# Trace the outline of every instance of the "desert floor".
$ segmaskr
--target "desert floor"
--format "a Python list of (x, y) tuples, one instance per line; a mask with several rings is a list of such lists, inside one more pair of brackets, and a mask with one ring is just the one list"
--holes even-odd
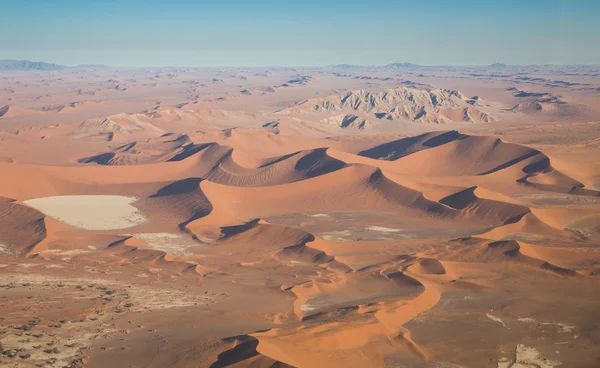
[(600, 70), (589, 67), (419, 68), (402, 68), (230, 69), (161, 68), (42, 71), (2, 71), (0, 80), (0, 366), (13, 367), (596, 367), (600, 366)]

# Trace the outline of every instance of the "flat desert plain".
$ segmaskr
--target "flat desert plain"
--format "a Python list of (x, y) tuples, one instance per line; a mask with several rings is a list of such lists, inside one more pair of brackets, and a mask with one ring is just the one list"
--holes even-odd
[(4, 367), (490, 367), (497, 368), (600, 367), (600, 67), (562, 66), (421, 67), (406, 63), (383, 67), (334, 66), (319, 68), (149, 68), (125, 69), (98, 67), (0, 71), (0, 365)]

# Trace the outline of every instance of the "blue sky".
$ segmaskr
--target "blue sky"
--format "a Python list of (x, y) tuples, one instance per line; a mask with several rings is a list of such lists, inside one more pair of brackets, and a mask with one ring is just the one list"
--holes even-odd
[(392, 1), (388, 0), (308, 0), (304, 1), (246, 0), (197, 1), (185, 0), (97, 0), (0, 0), (0, 59), (19, 59), (40, 60), (65, 64), (98, 63), (120, 66), (313, 66), (341, 63), (362, 64), (382, 64), (405, 61), (428, 65), (474, 65), (498, 62), (513, 64), (575, 63), (592, 64), (600, 63), (600, 0), (507, 0), (503, 1), (467, 0)]

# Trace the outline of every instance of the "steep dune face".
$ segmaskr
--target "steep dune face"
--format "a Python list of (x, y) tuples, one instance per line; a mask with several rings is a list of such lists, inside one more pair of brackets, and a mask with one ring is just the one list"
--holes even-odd
[(41, 113), (38, 111), (24, 108), (16, 106), (11, 105), (7, 105), (0, 108), (0, 119), (9, 119), (18, 118), (26, 116)]
[(536, 243), (543, 242), (553, 238), (559, 241), (574, 241), (576, 238), (575, 234), (571, 234), (567, 232), (552, 227), (542, 221), (532, 213), (527, 213), (517, 221), (501, 226), (481, 235), (490, 239), (510, 239), (526, 241)]
[(490, 176), (502, 181), (517, 183), (540, 190), (559, 193), (570, 193), (589, 196), (599, 196), (597, 191), (585, 188), (581, 182), (555, 169), (546, 155), (538, 150), (516, 144), (508, 143), (496, 138), (461, 134), (456, 132), (438, 133), (432, 138), (430, 134), (402, 139), (359, 152), (361, 156), (392, 162), (380, 164), (382, 168), (406, 175), (449, 176)]
[(278, 120), (263, 123), (261, 128), (257, 129), (239, 128), (241, 127), (220, 130), (216, 131), (210, 130), (192, 133), (190, 136), (194, 142), (199, 143), (213, 142), (233, 148), (235, 152), (244, 152), (247, 159), (256, 158), (258, 161), (253, 160), (249, 163), (241, 162), (239, 158), (235, 159), (245, 166), (259, 166), (269, 160), (270, 158), (303, 150), (323, 147), (322, 140), (314, 138), (306, 134), (304, 130), (299, 131), (285, 128)]
[(419, 174), (430, 173), (436, 175), (486, 175), (504, 169), (541, 153), (539, 151), (520, 145), (505, 142), (497, 138), (462, 134), (456, 131), (427, 133), (417, 136), (405, 138), (368, 149), (360, 152), (359, 155), (371, 158), (390, 161), (396, 161), (398, 166), (406, 167)]
[[(457, 262), (476, 262), (481, 263), (512, 262), (527, 267), (531, 267), (564, 276), (578, 276), (577, 272), (569, 268), (561, 267), (551, 263), (544, 259), (534, 258), (540, 254), (532, 250), (532, 246), (513, 240), (506, 240), (490, 241), (484, 238), (464, 238), (454, 240), (459, 249), (455, 249), (452, 253), (446, 252), (436, 255), (441, 259)], [(522, 251), (523, 246), (525, 249), (525, 255)]]
[[(309, 282), (295, 287), (290, 290), (297, 296), (294, 306), (295, 312), (299, 317), (304, 319), (317, 314), (355, 305), (357, 301), (368, 302), (374, 299), (408, 298), (417, 296), (423, 293), (424, 287), (420, 282), (402, 272), (393, 271), (388, 273), (382, 274), (375, 272), (363, 272), (358, 274), (352, 273), (335, 275), (331, 279), (325, 280), (316, 278)], [(391, 283), (393, 287), (389, 288)]]
[(327, 155), (325, 148), (315, 150), (303, 151), (272, 159), (268, 162), (256, 168), (249, 168), (243, 167), (234, 161), (231, 154), (228, 155), (206, 175), (206, 179), (212, 182), (233, 186), (269, 186), (288, 183), (328, 174), (348, 166), (343, 162), (335, 159)]
[[(361, 160), (355, 156), (344, 154), (336, 158), (330, 156), (325, 148), (301, 151), (277, 157), (257, 158), (251, 154), (214, 143), (196, 143), (187, 135), (174, 136), (168, 135), (143, 142), (132, 142), (118, 147), (112, 151), (82, 159), (82, 163), (98, 163), (102, 165), (127, 165), (184, 161), (193, 162), (206, 180), (233, 186), (268, 186), (288, 183), (330, 173), (346, 166), (348, 161), (375, 165), (398, 173), (437, 176), (480, 176), (497, 174), (507, 179), (513, 176), (519, 183), (543, 190), (595, 196), (597, 191), (585, 189), (582, 183), (556, 170), (550, 163), (550, 159), (538, 150), (516, 144), (508, 143), (496, 138), (463, 134), (455, 131), (429, 133), (400, 139), (360, 151), (358, 155), (367, 159)], [(384, 161), (380, 163), (367, 160), (372, 159)]]
[[(327, 155), (326, 148), (302, 151), (278, 157), (266, 159), (255, 167), (247, 167), (237, 163), (256, 161), (245, 157), (243, 153), (234, 154), (234, 149), (214, 143), (201, 144), (187, 143), (184, 135), (176, 140), (150, 145), (133, 142), (119, 147), (114, 151), (78, 160), (82, 163), (97, 163), (103, 165), (123, 165), (146, 164), (153, 162), (174, 162), (186, 160), (197, 160), (202, 167), (207, 167), (203, 178), (210, 181), (232, 186), (268, 186), (288, 183), (322, 175), (344, 168), (346, 164)], [(213, 167), (208, 166), (211, 162)]]
[(252, 336), (245, 335), (227, 339), (227, 343), (231, 341), (231, 347), (223, 353), (219, 354), (216, 361), (212, 363), (210, 367), (214, 368), (230, 366), (247, 367), (274, 368), (294, 368), (292, 366), (260, 354), (257, 350), (259, 340)]
[[(227, 208), (231, 213), (236, 213), (242, 218), (268, 217), (285, 213), (296, 213), (320, 211), (345, 210), (376, 210), (388, 212), (412, 212), (416, 215), (427, 217), (434, 216), (438, 217), (451, 216), (455, 211), (434, 202), (430, 201), (423, 197), (421, 193), (402, 186), (391, 181), (384, 176), (379, 169), (362, 165), (351, 165), (343, 169), (307, 180), (281, 185), (271, 188), (230, 187), (207, 182), (203, 189), (211, 201), (216, 201), (221, 208)], [(318, 192), (313, 189), (320, 188)]]
[(431, 149), (421, 151), (396, 161), (397, 164), (414, 172), (427, 173), (434, 175), (487, 175), (511, 166), (540, 153), (530, 148), (504, 142), (497, 138), (474, 136), (460, 137), (450, 142)]
[(261, 219), (255, 219), (239, 225), (222, 227), (220, 237), (218, 241), (219, 246), (230, 250), (241, 249), (253, 249), (252, 254), (246, 255), (244, 260), (246, 263), (259, 260), (266, 255), (282, 262), (294, 264), (312, 264), (324, 267), (335, 267), (349, 272), (350, 268), (335, 261), (335, 258), (314, 246), (315, 236), (302, 230), (276, 224), (271, 224)]
[(539, 190), (560, 193), (567, 193), (585, 196), (596, 197), (600, 197), (600, 191), (586, 188), (583, 183), (554, 168), (550, 160), (546, 155), (541, 154), (533, 157), (522, 170), (525, 175), (519, 179), (519, 183)]
[(267, 222), (259, 219), (254, 220), (238, 225), (221, 227), (221, 235), (216, 244), (226, 250), (247, 253), (243, 259), (245, 264), (267, 259), (271, 259), (280, 262), (294, 264), (319, 265), (323, 267), (332, 266), (339, 266), (331, 256), (311, 245), (316, 238), (311, 234), (301, 230)]
[(455, 209), (460, 210), (467, 215), (475, 218), (486, 219), (493, 221), (497, 221), (498, 224), (505, 224), (515, 222), (519, 220), (526, 214), (530, 212), (530, 209), (526, 207), (494, 200), (479, 198), (476, 194), (477, 187), (471, 187), (441, 199), (439, 202)]
[(388, 202), (404, 207), (421, 210), (429, 215), (439, 217), (451, 217), (457, 215), (454, 211), (424, 197), (423, 193), (411, 189), (403, 186), (385, 177), (381, 170), (379, 169), (369, 176), (368, 187), (384, 198)]
[(311, 263), (321, 265), (332, 262), (335, 259), (322, 251), (311, 247), (306, 244), (309, 241), (314, 240), (314, 237), (300, 243), (286, 247), (276, 254), (276, 257), (283, 260), (289, 260), (296, 263)]
[(41, 212), (7, 198), (0, 197), (0, 242), (3, 252), (14, 253), (25, 251), (43, 240), (46, 236), (45, 216)]
[(143, 142), (134, 141), (117, 147), (111, 151), (80, 159), (79, 163), (96, 163), (102, 165), (137, 165), (161, 162), (168, 162), (181, 161), (210, 147), (211, 143), (199, 144), (192, 143), (187, 135), (182, 135), (176, 138), (168, 139), (172, 137), (162, 137), (158, 139), (153, 139)]
[(201, 131), (185, 134), (167, 133), (144, 140), (133, 140), (118, 146), (106, 152), (81, 159), (80, 162), (85, 163), (95, 162), (104, 165), (129, 165), (171, 161), (181, 161), (208, 147), (213, 145), (226, 147), (235, 151), (235, 160), (243, 166), (250, 167), (258, 167), (285, 153), (292, 153), (309, 149), (314, 149), (324, 146), (322, 141), (292, 132), (280, 136), (277, 128), (267, 128), (251, 129), (234, 128), (219, 130)]
[[(288, 114), (302, 112), (316, 112), (339, 113), (345, 111), (356, 111), (371, 119), (396, 120), (404, 120), (421, 123), (434, 124), (444, 124), (456, 122), (479, 123), (488, 123), (496, 121), (494, 117), (477, 107), (471, 104), (472, 99), (466, 98), (461, 92), (454, 90), (422, 88), (402, 86), (375, 93), (362, 90), (351, 91), (338, 95), (334, 95), (323, 98), (306, 100), (293, 107), (277, 112), (281, 114)], [(350, 124), (343, 124), (343, 119), (340, 127), (344, 128), (354, 126)], [(357, 128), (363, 129), (366, 124), (357, 124)]]
[[(400, 139), (360, 151), (358, 155), (366, 159), (360, 159), (344, 153), (336, 153), (337, 157), (342, 158), (349, 162), (377, 165), (386, 170), (403, 175), (430, 176), (489, 176), (502, 181), (511, 181), (540, 190), (561, 193), (569, 193), (590, 196), (598, 196), (598, 191), (586, 188), (583, 183), (559, 171), (552, 165), (549, 157), (539, 150), (517, 144), (505, 142), (499, 138), (469, 135), (453, 131), (428, 133)], [(372, 160), (384, 161), (379, 163)]]
[(433, 275), (443, 275), (447, 273), (443, 265), (439, 260), (430, 258), (423, 258), (418, 261), (415, 265), (411, 266), (410, 270), (418, 274)]
[(449, 131), (447, 132), (434, 132), (416, 136), (404, 138), (390, 142), (359, 152), (358, 155), (380, 160), (388, 160), (393, 161), (405, 156), (427, 149), (439, 146), (455, 140), (469, 137), (456, 131)]
[(155, 221), (175, 224), (182, 229), (189, 223), (210, 213), (213, 208), (211, 203), (200, 188), (201, 178), (189, 178), (173, 182), (161, 188), (155, 193), (149, 196), (147, 199), (141, 201), (136, 205), (143, 211), (152, 214)]

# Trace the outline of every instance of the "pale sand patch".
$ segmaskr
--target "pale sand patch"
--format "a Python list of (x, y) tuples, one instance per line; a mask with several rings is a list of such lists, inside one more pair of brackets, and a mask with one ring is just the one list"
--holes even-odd
[(215, 303), (214, 298), (204, 295), (192, 295), (186, 292), (176, 290), (160, 289), (141, 287), (127, 289), (131, 296), (135, 306), (134, 306), (131, 311), (140, 312), (158, 309), (164, 309), (186, 307), (196, 305), (199, 303)]
[(76, 227), (89, 230), (110, 230), (128, 228), (145, 222), (146, 220), (131, 203), (135, 202), (138, 198), (113, 195), (68, 195), (66, 196), (56, 196), (33, 199), (25, 201), (24, 203), (50, 216)]
[(524, 367), (550, 368), (554, 368), (562, 364), (561, 362), (548, 360), (542, 356), (538, 350), (532, 347), (528, 347), (522, 344), (517, 344), (516, 350), (515, 359), (510, 361), (506, 358), (501, 358), (497, 364), (497, 368)]
[(204, 237), (200, 238), (199, 237), (199, 241), (203, 243), (212, 243), (216, 242), (216, 239)]
[(317, 308), (313, 306), (308, 303), (306, 303), (300, 306), (300, 310), (304, 312), (308, 312), (312, 311), (316, 309)]
[(518, 321), (528, 323), (532, 323), (536, 322), (536, 320), (532, 318), (518, 318)]
[(348, 230), (344, 230), (342, 231), (338, 231), (323, 233), (321, 237), (325, 240), (335, 240), (339, 241), (348, 240), (345, 238), (352, 236), (352, 232)]
[(564, 325), (566, 324), (555, 322), (537, 322), (535, 319), (531, 318), (518, 318), (518, 321), (526, 323), (537, 323), (540, 325), (545, 326), (552, 325), (558, 328), (558, 333), (572, 333), (574, 328), (574, 326)]
[(368, 230), (382, 232), (398, 232), (402, 231), (401, 229), (397, 229), (384, 227), (371, 225), (367, 227)]
[(505, 357), (501, 357), (497, 364), (497, 368), (511, 368), (511, 367), (513, 364), (513, 362), (507, 358)]
[(8, 245), (2, 244), (0, 242), (0, 253), (12, 254), (10, 247)]
[(176, 256), (183, 256), (193, 254), (192, 252), (186, 251), (190, 248), (199, 245), (191, 239), (181, 234), (165, 233), (138, 233), (133, 235), (147, 243), (150, 248), (163, 251)]
[(521, 344), (517, 345), (516, 364), (520, 364), (526, 367), (553, 368), (561, 364), (562, 363), (549, 360), (543, 357), (537, 349)]
[(327, 217), (327, 214), (324, 214), (320, 213), (318, 214), (310, 215), (310, 217)]
[(44, 268), (56, 268), (60, 269), (65, 268), (63, 265), (57, 264), (47, 264), (49, 265), (44, 265), (43, 269)]
[(120, 289), (119, 293), (128, 295), (135, 306), (131, 311), (145, 311), (157, 309), (167, 309), (171, 308), (192, 306), (201, 303), (216, 303), (217, 294), (209, 295), (193, 295), (186, 291), (143, 286), (130, 285), (125, 289), (123, 283), (114, 280), (106, 279), (84, 278), (76, 278), (68, 279), (59, 277), (33, 274), (21, 275), (16, 277), (0, 274), (0, 284), (15, 283), (29, 283), (33, 284), (52, 283), (60, 284), (67, 288), (82, 284), (91, 284), (102, 285), (113, 288)]
[(488, 313), (486, 316), (493, 321), (500, 323), (504, 326), (502, 327), (506, 327), (506, 326), (503, 320)]
[(60, 254), (63, 255), (69, 255), (69, 256), (85, 254), (93, 252), (91, 251), (93, 250), (79, 249), (74, 249), (76, 250), (65, 251)]

